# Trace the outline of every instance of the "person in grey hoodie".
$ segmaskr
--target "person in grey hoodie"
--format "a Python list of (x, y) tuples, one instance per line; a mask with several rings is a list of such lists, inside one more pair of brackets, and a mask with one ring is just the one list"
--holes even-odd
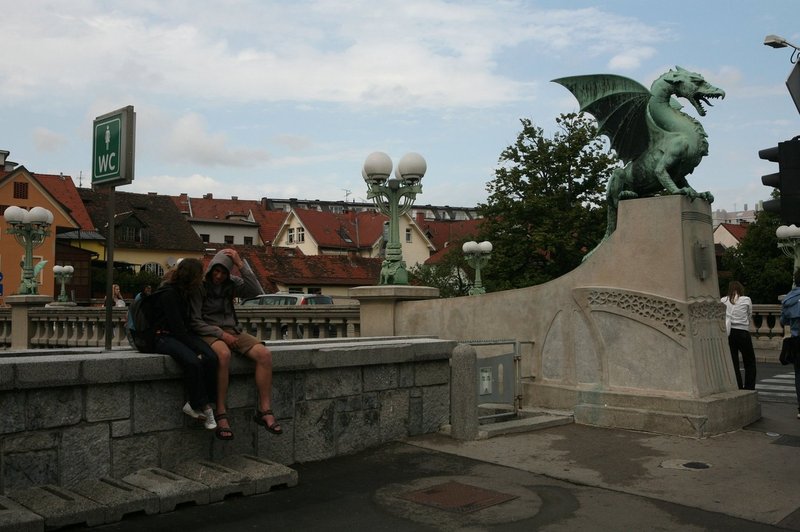
[[(193, 331), (207, 342), (217, 355), (219, 361), (218, 372), (216, 413), (217, 437), (223, 440), (233, 439), (233, 433), (227, 417), (226, 399), (229, 381), (229, 367), (232, 353), (239, 353), (255, 361), (255, 380), (258, 393), (258, 406), (253, 420), (274, 435), (283, 432), (271, 408), (272, 382), (272, 352), (257, 339), (243, 330), (237, 320), (234, 309), (234, 297), (252, 297), (262, 293), (261, 287), (251, 268), (245, 263), (235, 249), (225, 249), (218, 252), (209, 264), (204, 278), (203, 287), (190, 301), (190, 318)], [(242, 277), (232, 275), (233, 267), (238, 270)]]

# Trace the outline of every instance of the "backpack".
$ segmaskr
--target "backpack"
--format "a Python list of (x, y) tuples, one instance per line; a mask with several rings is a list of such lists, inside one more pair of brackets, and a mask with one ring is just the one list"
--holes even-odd
[(155, 340), (156, 330), (154, 320), (156, 318), (155, 311), (160, 295), (166, 290), (171, 288), (163, 286), (158, 288), (149, 295), (145, 295), (133, 301), (128, 310), (128, 317), (126, 325), (126, 334), (131, 347), (135, 347), (139, 352), (146, 353), (153, 353), (155, 349)]

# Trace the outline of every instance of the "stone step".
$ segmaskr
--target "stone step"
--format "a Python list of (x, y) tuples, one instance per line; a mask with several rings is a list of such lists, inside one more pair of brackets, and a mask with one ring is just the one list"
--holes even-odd
[(122, 480), (107, 478), (84, 481), (71, 488), (52, 486), (34, 487), (13, 491), (5, 497), (0, 496), (0, 532), (11, 531), (18, 532), (52, 530), (67, 526), (79, 525), (94, 526), (116, 522), (133, 513), (143, 512), (149, 515), (168, 512), (185, 503), (206, 504), (224, 499), (228, 495), (249, 495), (266, 492), (277, 486), (294, 487), (298, 482), (297, 472), (289, 467), (258, 457), (247, 455), (232, 455), (225, 458), (222, 464), (201, 460), (184, 462), (168, 470), (153, 467), (142, 469), (125, 476)]
[(485, 424), (480, 426), (479, 439), (485, 439), (502, 435), (533, 431), (561, 425), (569, 424), (574, 422), (574, 417), (571, 412), (541, 411), (521, 411), (516, 419)]

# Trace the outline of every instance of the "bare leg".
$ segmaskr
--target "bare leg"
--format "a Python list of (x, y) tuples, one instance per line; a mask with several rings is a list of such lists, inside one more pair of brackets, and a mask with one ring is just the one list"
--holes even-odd
[[(230, 366), (231, 352), (227, 345), (222, 341), (217, 341), (212, 344), (212, 348), (216, 354), (218, 359), (216, 411), (217, 415), (227, 413), (227, 408), (226, 403), (229, 384), (229, 370)], [(230, 428), (230, 425), (226, 417), (218, 421), (218, 425), (223, 428)]]
[[(270, 350), (262, 344), (256, 344), (245, 354), (255, 362), (255, 381), (258, 393), (259, 412), (266, 412), (271, 410), (272, 380), (272, 356)], [(279, 427), (273, 414), (266, 414), (263, 418), (267, 425), (278, 429)]]

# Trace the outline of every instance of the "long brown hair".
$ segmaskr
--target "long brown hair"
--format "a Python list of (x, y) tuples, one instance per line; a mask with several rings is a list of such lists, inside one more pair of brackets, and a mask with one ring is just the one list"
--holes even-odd
[(730, 303), (735, 303), (737, 299), (741, 296), (745, 295), (743, 286), (740, 282), (736, 281), (731, 281), (728, 286), (728, 292), (727, 296)]
[(186, 298), (190, 292), (199, 288), (202, 283), (203, 265), (200, 260), (192, 258), (187, 258), (181, 260), (175, 268), (169, 271), (165, 277), (165, 283), (172, 284), (182, 297)]

